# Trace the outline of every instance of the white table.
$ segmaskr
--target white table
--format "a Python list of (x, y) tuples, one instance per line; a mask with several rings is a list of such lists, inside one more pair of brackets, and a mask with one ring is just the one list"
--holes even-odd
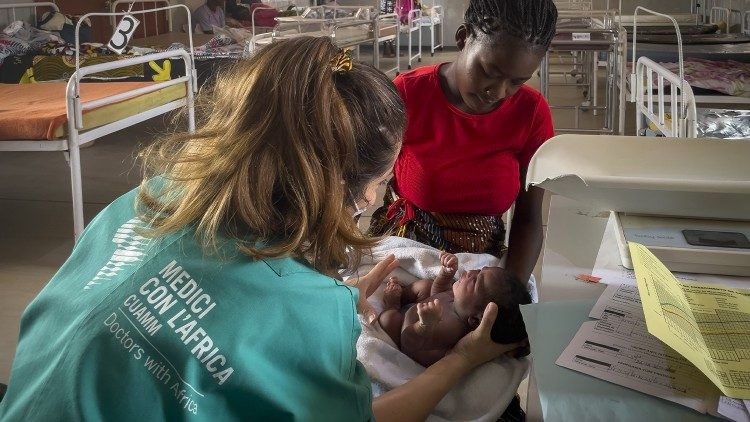
[[(604, 290), (604, 286), (586, 283), (574, 279), (579, 274), (591, 274), (602, 240), (609, 214), (593, 210), (585, 204), (557, 195), (552, 195), (550, 199), (549, 213), (542, 260), (541, 280), (537, 281), (540, 302), (597, 298)], [(529, 379), (529, 388), (527, 400), (527, 417), (529, 421), (543, 421), (541, 406), (532, 367)]]
[[(551, 199), (542, 265), (541, 279), (538, 283), (540, 302), (556, 302), (590, 300), (592, 304), (605, 289), (604, 285), (588, 283), (574, 279), (578, 274), (591, 274), (601, 249), (600, 264), (603, 260), (608, 266), (615, 266), (620, 262), (613, 234), (605, 232), (609, 216), (609, 211), (601, 212), (581, 203), (554, 194)], [(581, 392), (580, 396), (599, 401), (597, 409), (607, 408), (601, 403), (620, 402), (616, 407), (621, 409), (624, 402), (631, 403), (639, 409), (631, 415), (615, 416), (615, 419), (632, 420), (635, 414), (649, 414), (652, 410), (655, 414), (666, 415), (673, 415), (681, 420), (702, 421), (710, 418), (664, 400), (657, 399), (613, 384), (601, 385), (606, 392)], [(540, 421), (544, 419), (532, 363), (527, 400), (527, 417), (529, 421)], [(569, 396), (577, 396), (576, 387), (572, 386), (567, 391), (554, 393)], [(540, 323), (561, 324), (548, 316)], [(573, 375), (561, 372), (558, 376), (588, 377), (583, 374)], [(599, 420), (604, 414), (591, 414), (591, 420)], [(547, 367), (552, 363), (545, 361), (537, 364)], [(558, 415), (565, 414), (565, 410), (556, 409)], [(582, 320), (586, 319), (586, 313), (582, 312)], [(562, 344), (564, 340), (560, 338), (560, 349)], [(553, 361), (555, 357), (546, 357)], [(553, 372), (547, 368), (548, 374)], [(602, 382), (593, 378), (592, 381)]]

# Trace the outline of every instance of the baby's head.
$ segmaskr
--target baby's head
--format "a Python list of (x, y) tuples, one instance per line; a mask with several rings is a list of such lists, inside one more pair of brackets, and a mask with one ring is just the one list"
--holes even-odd
[(466, 271), (453, 286), (454, 300), (454, 307), (457, 314), (473, 329), (477, 327), (481, 321), (484, 310), (489, 302), (493, 302), (497, 304), (499, 312), (492, 330), (492, 337), (495, 342), (507, 344), (520, 341), (526, 338), (525, 326), (520, 311), (519, 305), (531, 303), (531, 297), (525, 285), (513, 274), (499, 267), (485, 267), (481, 270)]

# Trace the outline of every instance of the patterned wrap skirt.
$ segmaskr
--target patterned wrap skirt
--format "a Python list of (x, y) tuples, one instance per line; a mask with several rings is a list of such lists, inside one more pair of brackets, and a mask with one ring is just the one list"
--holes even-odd
[(373, 213), (368, 233), (373, 236), (384, 236), (391, 235), (408, 238), (450, 253), (488, 253), (500, 258), (506, 253), (505, 238), (505, 226), (501, 215), (487, 215), (427, 212), (421, 209), (397, 195), (389, 182), (384, 197), (384, 204)]

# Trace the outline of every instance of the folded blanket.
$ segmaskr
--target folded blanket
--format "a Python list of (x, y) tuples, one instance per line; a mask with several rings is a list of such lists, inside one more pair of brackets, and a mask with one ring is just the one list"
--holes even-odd
[[(529, 363), (527, 359), (511, 359), (502, 357), (478, 368), (466, 377), (448, 393), (438, 405), (428, 421), (495, 421), (500, 417), (514, 396), (520, 383), (527, 374)], [(425, 369), (400, 351), (378, 323), (369, 326), (361, 317), (362, 333), (357, 343), (357, 354), (372, 379), (373, 394), (377, 396), (407, 382)], [(439, 250), (411, 240), (397, 237), (388, 237), (373, 250), (373, 255), (364, 259), (357, 273), (364, 276), (378, 261), (393, 253), (402, 265), (392, 273), (403, 283), (409, 284), (419, 279), (436, 277), (440, 269)], [(459, 253), (457, 257), (459, 261), (458, 277), (465, 271), (490, 266), (500, 266), (500, 261), (492, 255)], [(382, 296), (384, 285), (379, 287), (369, 300), (378, 312), (383, 310)], [(536, 299), (536, 287), (530, 280), (530, 294)]]
[[(708, 89), (732, 96), (750, 97), (750, 64), (729, 60), (720, 61), (708, 60), (697, 58), (688, 58), (684, 60), (684, 79), (693, 87)], [(676, 75), (679, 75), (679, 63), (660, 63), (662, 66), (671, 71)], [(670, 84), (666, 80), (665, 85)]]

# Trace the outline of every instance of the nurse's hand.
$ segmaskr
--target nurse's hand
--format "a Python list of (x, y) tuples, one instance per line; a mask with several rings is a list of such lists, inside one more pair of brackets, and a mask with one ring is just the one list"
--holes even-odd
[(451, 352), (460, 356), (465, 359), (466, 363), (472, 368), (494, 359), (504, 354), (512, 357), (514, 350), (528, 345), (526, 340), (517, 343), (507, 344), (499, 344), (494, 342), (491, 338), (491, 330), (498, 313), (498, 306), (494, 303), (489, 303), (484, 311), (482, 319), (479, 325), (476, 329), (465, 336), (459, 341)]
[(353, 277), (347, 280), (345, 284), (355, 287), (359, 290), (359, 300), (357, 306), (358, 313), (362, 314), (370, 324), (377, 320), (378, 315), (367, 299), (382, 283), (387, 276), (394, 270), (398, 268), (399, 264), (394, 255), (390, 255), (376, 265), (366, 275), (359, 277)]

